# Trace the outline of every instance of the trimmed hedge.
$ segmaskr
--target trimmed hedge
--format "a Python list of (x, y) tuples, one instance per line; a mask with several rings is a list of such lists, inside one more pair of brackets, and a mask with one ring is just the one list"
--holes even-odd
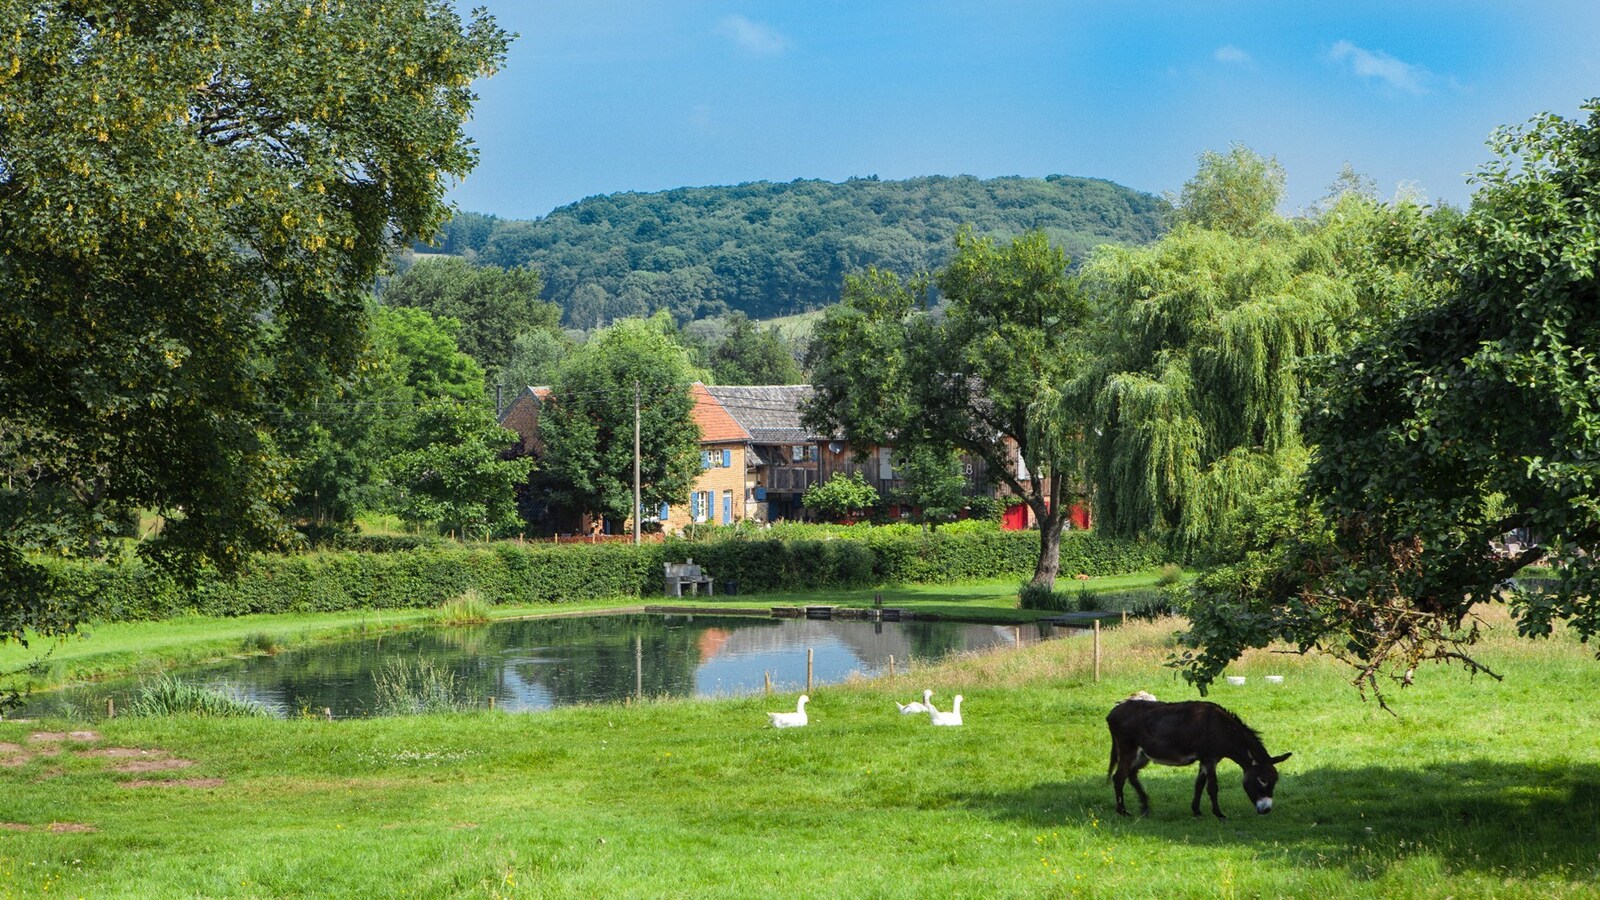
[[(693, 559), (720, 582), (737, 581), (739, 593), (862, 587), (886, 583), (930, 583), (1031, 575), (1037, 558), (1038, 532), (979, 531), (946, 535), (892, 527), (823, 535), (821, 539), (775, 539), (744, 535), (700, 542), (673, 540), (660, 544), (443, 546), (381, 552), (331, 551), (258, 558), (244, 575), (231, 581), (207, 572), (187, 587), (141, 564), (104, 565), (55, 561), (47, 564), (58, 596), (78, 610), (80, 619), (110, 621), (162, 619), (187, 614), (228, 616), (261, 613), (332, 611), (372, 608), (432, 608), (471, 588), (492, 604), (526, 605), (618, 596), (659, 596), (663, 587), (663, 562)], [(1164, 559), (1155, 545), (1099, 538), (1093, 532), (1068, 532), (1061, 541), (1061, 574), (1114, 575), (1153, 567)]]

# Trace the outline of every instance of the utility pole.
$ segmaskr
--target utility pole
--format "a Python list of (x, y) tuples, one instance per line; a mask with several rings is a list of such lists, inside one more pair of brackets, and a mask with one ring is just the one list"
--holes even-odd
[(641, 544), (641, 515), (642, 511), (641, 500), (640, 463), (640, 382), (635, 378), (634, 417), (634, 446), (633, 479), (633, 541), (635, 545)]

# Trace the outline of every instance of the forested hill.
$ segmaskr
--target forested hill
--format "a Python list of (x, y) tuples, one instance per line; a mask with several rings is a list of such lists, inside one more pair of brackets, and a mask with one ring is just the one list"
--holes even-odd
[(507, 220), (461, 212), (447, 225), (437, 250), (504, 267), (530, 265), (540, 270), (546, 285), (544, 298), (561, 304), (567, 324), (579, 327), (665, 308), (685, 320), (738, 309), (758, 319), (818, 308), (837, 300), (843, 275), (873, 266), (908, 274), (938, 267), (952, 250), (954, 234), (965, 224), (982, 234), (1004, 237), (1041, 228), (1077, 262), (1099, 243), (1146, 243), (1159, 235), (1165, 202), (1107, 181), (1069, 177), (980, 179), (963, 176), (886, 181), (869, 178), (838, 183), (810, 180), (597, 196), (563, 207), (536, 221)]

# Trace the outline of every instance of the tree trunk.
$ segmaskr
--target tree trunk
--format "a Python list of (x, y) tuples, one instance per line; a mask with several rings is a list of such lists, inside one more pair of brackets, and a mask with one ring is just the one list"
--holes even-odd
[(1060, 541), (1065, 522), (1064, 512), (1057, 503), (1046, 515), (1039, 516), (1040, 552), (1035, 574), (1032, 583), (1053, 589), (1059, 570)]

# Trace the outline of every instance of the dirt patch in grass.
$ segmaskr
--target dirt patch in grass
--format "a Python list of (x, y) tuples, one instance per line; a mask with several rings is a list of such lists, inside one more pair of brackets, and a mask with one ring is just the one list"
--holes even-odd
[(15, 768), (20, 767), (25, 765), (34, 758), (31, 754), (24, 753), (10, 756), (0, 759), (0, 767)]
[(91, 742), (100, 740), (101, 736), (98, 732), (90, 731), (75, 731), (71, 732), (36, 732), (29, 735), (27, 740), (31, 743), (57, 743), (65, 741)]
[(160, 749), (128, 748), (123, 747), (109, 747), (91, 750), (77, 751), (76, 756), (87, 758), (125, 758), (148, 759), (162, 759), (168, 757), (168, 751)]
[(45, 830), (51, 833), (90, 833), (97, 832), (99, 829), (94, 826), (82, 823), (55, 822), (48, 825)]
[(161, 758), (157, 759), (137, 759), (110, 767), (113, 771), (125, 773), (136, 773), (166, 771), (186, 768), (195, 765), (195, 761), (179, 758)]
[(210, 788), (223, 786), (226, 782), (221, 778), (191, 778), (189, 779), (138, 779), (122, 782), (121, 786), (127, 788), (165, 787), (177, 787)]
[(8, 742), (0, 742), (0, 753), (17, 753), (23, 751), (23, 747), (19, 744)]
[(31, 831), (32, 826), (26, 824), (5, 822), (7, 823), (0, 823), (0, 831), (5, 831), (24, 832)]

